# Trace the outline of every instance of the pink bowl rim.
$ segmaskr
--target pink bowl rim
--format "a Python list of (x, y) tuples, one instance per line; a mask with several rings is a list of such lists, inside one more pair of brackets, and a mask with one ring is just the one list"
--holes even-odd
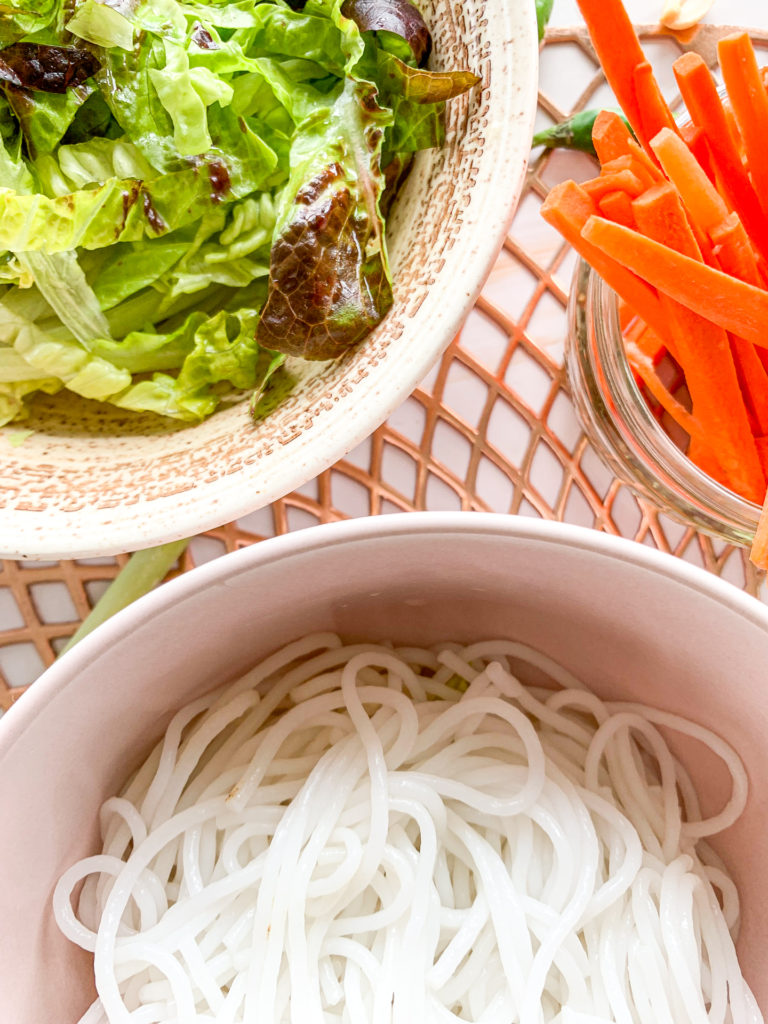
[(401, 537), (470, 535), (567, 547), (635, 566), (657, 576), (680, 584), (744, 617), (768, 634), (768, 607), (730, 583), (672, 555), (641, 545), (634, 541), (575, 525), (495, 513), (441, 512), (414, 512), (356, 519), (324, 524), (271, 538), (220, 557), (175, 578), (116, 614), (48, 668), (31, 687), (0, 719), (0, 768), (45, 706), (76, 682), (82, 670), (103, 657), (109, 658), (110, 649), (119, 640), (192, 595), (224, 584), (261, 566), (280, 561), (286, 561), (323, 548), (343, 547), (351, 543)]

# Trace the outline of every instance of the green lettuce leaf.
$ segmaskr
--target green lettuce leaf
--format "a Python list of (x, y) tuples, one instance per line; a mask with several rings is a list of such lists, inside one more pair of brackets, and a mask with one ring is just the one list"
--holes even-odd
[(29, 252), (17, 253), (18, 262), (32, 274), (37, 288), (58, 316), (62, 323), (87, 350), (92, 338), (109, 335), (109, 326), (103, 314), (97, 298), (87, 281), (74, 250), (51, 255), (40, 252)]
[(166, 63), (162, 69), (153, 68), (149, 70), (149, 76), (161, 102), (172, 120), (174, 131), (174, 143), (178, 152), (186, 156), (195, 156), (206, 152), (211, 147), (212, 142), (207, 123), (207, 108), (216, 102), (224, 108), (232, 101), (233, 88), (205, 67), (190, 68), (188, 56), (184, 46), (165, 40)]
[(28, 407), (24, 404), (24, 399), (40, 391), (51, 394), (61, 390), (63, 386), (59, 380), (42, 378), (37, 380), (24, 380), (12, 383), (0, 383), (0, 427), (8, 423), (25, 419), (29, 413)]
[(249, 40), (249, 55), (254, 56), (303, 58), (339, 76), (353, 67), (362, 56), (364, 45), (358, 30), (353, 22), (341, 16), (341, 3), (335, 1), (312, 6), (308, 3), (302, 12), (292, 11), (286, 7), (264, 3), (257, 5), (253, 10), (254, 23)]
[(98, 249), (123, 241), (137, 241), (160, 236), (198, 220), (217, 204), (229, 202), (248, 194), (250, 181), (268, 178), (274, 163), (274, 153), (249, 131), (241, 132), (244, 138), (243, 153), (249, 145), (253, 160), (249, 166), (244, 158), (233, 160), (229, 167), (215, 159), (186, 170), (162, 175), (150, 181), (111, 178), (100, 186), (50, 198), (39, 194), (22, 195), (8, 189), (0, 191), (0, 250), (38, 251), (50, 254), (77, 248)]
[(64, 144), (77, 144), (94, 140), (101, 137), (116, 138), (123, 134), (101, 93), (97, 91), (92, 94), (78, 109), (72, 122), (68, 128), (63, 138)]
[(132, 331), (119, 341), (100, 338), (92, 341), (92, 352), (117, 367), (128, 371), (132, 374), (139, 374), (180, 369), (194, 345), (195, 332), (208, 318), (206, 313), (194, 311), (173, 330), (166, 332)]
[(150, 71), (163, 69), (165, 62), (165, 49), (161, 38), (151, 33), (143, 33), (132, 52), (114, 49), (104, 51), (100, 81), (102, 94), (116, 121), (129, 140), (134, 143), (153, 167), (160, 172), (178, 168), (182, 161), (173, 143), (174, 123), (162, 103), (152, 82)]
[(48, 375), (44, 373), (26, 361), (20, 353), (13, 347), (2, 345), (0, 349), (0, 384), (4, 385), (15, 382), (26, 383), (47, 379)]
[(131, 22), (112, 6), (92, 0), (85, 0), (76, 7), (74, 15), (66, 22), (67, 31), (76, 37), (100, 47), (115, 47), (128, 51), (133, 50), (133, 39), (134, 31)]
[(57, 26), (61, 21), (63, 5), (62, 0), (3, 0), (0, 24), (0, 42), (5, 46), (24, 36), (39, 33), (51, 27)]
[(27, 193), (33, 191), (35, 187), (35, 181), (30, 168), (21, 153), (21, 135), (17, 134), (15, 138), (9, 138), (0, 143), (0, 184), (21, 193)]
[(46, 331), (19, 313), (12, 310), (4, 303), (0, 303), (0, 342), (12, 346), (28, 365), (37, 370), (43, 379), (57, 379), (70, 390), (85, 397), (104, 400), (124, 390), (131, 382), (131, 374), (90, 353), (61, 329)]
[(74, 191), (93, 184), (100, 184), (112, 179), (135, 179), (144, 182), (154, 180), (158, 175), (136, 146), (122, 137), (117, 139), (95, 138), (81, 143), (60, 146), (56, 154), (61, 175), (69, 183), (68, 191)]
[(11, 88), (6, 89), (6, 95), (11, 108), (19, 122), (29, 153), (32, 157), (53, 152), (72, 124), (79, 109), (95, 91), (95, 86), (89, 82), (60, 94), (37, 92), (25, 89)]
[(244, 308), (236, 311), (223, 311), (195, 326), (192, 348), (186, 356), (177, 377), (155, 372), (151, 380), (141, 381), (111, 400), (119, 407), (139, 411), (149, 411), (187, 421), (199, 420), (212, 413), (223, 397), (214, 389), (226, 381), (239, 390), (263, 389), (267, 381), (283, 362), (284, 357), (260, 348), (253, 337), (259, 314), (257, 309)]
[(109, 254), (99, 267), (98, 275), (93, 284), (93, 290), (102, 310), (109, 310), (130, 296), (154, 283), (183, 258), (189, 247), (187, 242), (164, 242), (159, 240), (140, 244), (130, 243), (119, 244), (109, 249)]
[(411, 154), (423, 150), (441, 146), (445, 139), (444, 114), (444, 104), (425, 104), (397, 97), (390, 100), (394, 116), (391, 128), (387, 132), (382, 160), (385, 166), (396, 154)]

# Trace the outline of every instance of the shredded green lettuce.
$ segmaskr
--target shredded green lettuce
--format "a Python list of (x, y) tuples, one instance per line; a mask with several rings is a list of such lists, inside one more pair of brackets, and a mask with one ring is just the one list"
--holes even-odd
[[(289, 353), (320, 359), (336, 356), (366, 335), (386, 313), (393, 298), (385, 241), (390, 182), (400, 181), (414, 151), (441, 144), (443, 104), (478, 81), (468, 70), (436, 75), (422, 67), (430, 36), (418, 12), (404, 0), (234, 0), (6, 0), (0, 6), (0, 50), (7, 48), (19, 81), (0, 85), (0, 424), (23, 419), (35, 393), (69, 392), (129, 410), (196, 423), (224, 404), (249, 396), (256, 405)], [(66, 88), (47, 66), (72, 61)]]

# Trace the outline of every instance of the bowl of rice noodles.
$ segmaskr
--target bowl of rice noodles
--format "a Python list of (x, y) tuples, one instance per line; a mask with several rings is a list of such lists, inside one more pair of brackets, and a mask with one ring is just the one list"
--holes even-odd
[(326, 525), (260, 543), (197, 568), (121, 612), (60, 659), (0, 721), (0, 1020), (13, 1024), (211, 1024), (478, 1022), (485, 1024), (759, 1023), (768, 1011), (768, 779), (764, 766), (768, 721), (768, 609), (717, 577), (641, 545), (576, 527), (506, 516), (416, 513)]

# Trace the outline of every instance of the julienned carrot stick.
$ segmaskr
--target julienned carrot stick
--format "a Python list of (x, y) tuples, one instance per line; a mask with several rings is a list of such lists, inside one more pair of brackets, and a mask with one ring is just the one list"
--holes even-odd
[(624, 341), (648, 359), (655, 366), (666, 349), (664, 341), (635, 314), (631, 308), (620, 302), (619, 306), (620, 318), (620, 327)]
[(721, 186), (734, 209), (738, 213), (754, 243), (763, 255), (768, 259), (768, 218), (763, 211), (744, 167), (722, 103), (715, 84), (705, 62), (698, 54), (688, 53), (676, 60), (673, 66), (678, 86), (693, 122), (706, 136)]
[(687, 209), (698, 226), (708, 233), (719, 227), (729, 217), (729, 209), (683, 140), (676, 134), (664, 128), (651, 140), (651, 145), (663, 169), (680, 194)]
[(632, 162), (630, 167), (635, 173), (644, 175), (649, 185), (662, 181), (664, 178), (657, 164), (632, 136), (623, 119), (613, 111), (601, 111), (595, 120), (593, 127), (592, 139), (595, 150), (602, 167), (613, 165), (614, 161), (629, 157)]
[(679, 194), (672, 184), (666, 183), (649, 190), (633, 202), (632, 206), (639, 232), (678, 252), (697, 260), (701, 260), (701, 252), (686, 215)]
[[(762, 435), (768, 435), (768, 373), (754, 346), (742, 339), (734, 336), (731, 340), (733, 353), (745, 399), (757, 432)], [(756, 260), (744, 228), (736, 215), (732, 214), (710, 234), (715, 245), (720, 268), (726, 273), (752, 285), (761, 286), (761, 280)]]
[(595, 201), (607, 193), (618, 190), (624, 192), (633, 197), (639, 196), (645, 189), (645, 183), (630, 170), (624, 170), (615, 172), (604, 174), (583, 184), (583, 188)]
[(680, 126), (680, 136), (697, 162), (713, 185), (716, 183), (716, 171), (705, 134), (700, 128), (690, 123)]
[(704, 429), (698, 420), (679, 403), (664, 385), (656, 372), (653, 362), (633, 341), (625, 339), (625, 343), (628, 359), (632, 368), (636, 371), (651, 394), (674, 422), (692, 438), (696, 438), (699, 444), (705, 445), (709, 443)]
[(768, 569), (768, 495), (763, 505), (762, 510), (750, 553), (750, 560), (759, 568)]
[[(758, 459), (750, 422), (728, 336), (723, 330), (666, 296), (660, 294), (660, 302), (668, 317), (670, 338), (675, 342), (673, 354), (683, 370), (693, 405), (694, 416), (700, 421), (734, 489), (751, 498), (761, 497), (765, 489), (765, 479)], [(639, 230), (647, 237), (698, 261), (702, 258), (677, 191), (670, 183), (649, 191), (632, 204)]]
[(674, 132), (677, 131), (671, 112), (662, 95), (650, 64), (644, 60), (635, 67), (633, 72), (636, 100), (642, 125), (643, 140), (646, 144), (664, 128)]
[(632, 198), (623, 191), (611, 191), (599, 198), (598, 205), (601, 214), (606, 218), (629, 227), (635, 227), (635, 221), (632, 209)]
[(768, 436), (759, 436), (755, 438), (759, 456), (765, 472), (768, 474)]
[(753, 346), (741, 338), (731, 337), (731, 344), (733, 356), (740, 385), (752, 424), (753, 434), (768, 435), (768, 376)]
[(633, 230), (598, 217), (592, 217), (581, 232), (583, 240), (626, 268), (653, 287), (726, 330), (760, 347), (768, 348), (768, 292), (736, 279), (727, 274), (673, 251)]
[(551, 224), (594, 269), (613, 290), (650, 326), (663, 338), (666, 334), (666, 326), (655, 291), (614, 259), (606, 257), (604, 253), (584, 239), (582, 231), (588, 221), (596, 212), (596, 205), (583, 189), (573, 181), (567, 181), (552, 189), (541, 207), (541, 214), (547, 222)]
[[(687, 217), (676, 189), (668, 181), (649, 190), (633, 202), (633, 211), (638, 231), (676, 251), (697, 260), (702, 260), (704, 251), (708, 256), (711, 249), (708, 240), (697, 231), (695, 223)], [(677, 358), (673, 340), (670, 338), (671, 354)]]
[(623, 119), (615, 111), (602, 110), (597, 116), (593, 125), (592, 136), (593, 145), (602, 166), (612, 160), (628, 154), (629, 150), (628, 143), (633, 138)]
[(765, 213), (768, 209), (768, 163), (765, 159), (765, 149), (768, 136), (768, 94), (763, 86), (754, 50), (749, 35), (745, 32), (726, 37), (718, 43), (719, 62), (730, 101), (745, 147), (748, 166), (757, 196)]
[(636, 152), (629, 151), (623, 156), (601, 165), (601, 173), (608, 173), (624, 169), (630, 170), (634, 174), (642, 181), (645, 188), (649, 188), (660, 182), (661, 178), (654, 167), (649, 167), (650, 161), (646, 154), (631, 139), (630, 141)]
[(696, 438), (692, 438), (687, 454), (689, 459), (695, 463), (704, 473), (721, 483), (725, 487), (730, 489), (728, 480), (714, 453), (708, 444)]
[(666, 342), (651, 328), (646, 326), (645, 330), (639, 336), (636, 343), (638, 348), (651, 359), (654, 365), (658, 363), (666, 351)]
[(597, 57), (604, 71), (608, 82), (636, 134), (642, 130), (639, 107), (636, 98), (634, 82), (634, 68), (646, 59), (633, 26), (621, 0), (578, 0), (578, 5), (588, 28)]
[(709, 233), (721, 268), (725, 273), (757, 287), (762, 287), (762, 281), (757, 260), (746, 231), (737, 215), (733, 212), (724, 221)]

